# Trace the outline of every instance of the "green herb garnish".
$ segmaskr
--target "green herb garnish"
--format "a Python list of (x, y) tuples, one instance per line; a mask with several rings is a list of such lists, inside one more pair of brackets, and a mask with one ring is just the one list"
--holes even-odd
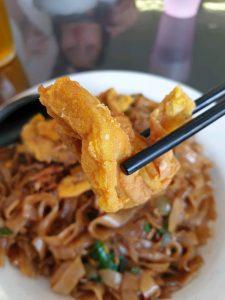
[(5, 227), (1, 227), (0, 230), (0, 237), (4, 237), (12, 235), (13, 233), (9, 228)]
[(158, 228), (157, 232), (160, 237), (162, 237), (165, 233), (166, 231), (163, 227), (159, 229)]
[(132, 267), (131, 270), (132, 273), (136, 275), (140, 275), (140, 273), (141, 271), (139, 267)]
[(143, 229), (145, 233), (149, 233), (151, 231), (152, 227), (150, 223), (146, 223), (143, 228)]
[(97, 283), (101, 283), (102, 281), (102, 280), (101, 276), (96, 274), (97, 275), (93, 275), (89, 277), (90, 280)]
[(99, 264), (103, 266), (104, 265), (108, 262), (109, 258), (109, 256), (107, 252), (106, 248), (103, 242), (101, 241), (96, 241), (93, 245), (91, 251), (91, 257), (95, 260), (99, 262)]
[(157, 231), (158, 236), (162, 238), (162, 246), (166, 246), (169, 242), (170, 243), (172, 235), (171, 234), (168, 229), (168, 219), (167, 217), (164, 221), (163, 226), (159, 229)]
[(114, 257), (114, 253), (111, 251), (110, 253), (107, 248), (102, 241), (96, 241), (93, 245), (91, 249), (91, 253), (90, 254), (93, 259), (98, 262), (98, 265), (99, 269), (108, 269), (117, 270), (117, 265), (115, 264)]
[(160, 237), (162, 237), (167, 231), (168, 233), (168, 219), (166, 219), (163, 224), (161, 228), (156, 230), (158, 231), (157, 232)]
[(124, 273), (126, 269), (127, 265), (127, 261), (124, 256), (121, 255), (119, 258), (119, 262), (118, 269), (119, 272)]

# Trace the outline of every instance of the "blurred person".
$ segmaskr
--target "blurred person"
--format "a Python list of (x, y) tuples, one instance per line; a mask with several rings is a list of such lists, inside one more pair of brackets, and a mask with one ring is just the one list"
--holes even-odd
[(135, 1), (131, 0), (123, 0), (121, 1), (117, 1), (117, 3), (113, 6), (111, 8), (107, 17), (106, 27), (108, 32), (109, 32), (112, 37), (116, 37), (117, 35), (121, 34), (134, 25), (138, 18), (138, 11), (135, 5)]
[(104, 60), (108, 44), (111, 38), (121, 34), (134, 24), (138, 17), (138, 13), (133, 0), (121, 0), (117, 1), (113, 0), (92, 0), (74, 1), (68, 0), (61, 2), (35, 0), (35, 6), (51, 15), (53, 27), (59, 49), (57, 60), (53, 74), (55, 76), (76, 71), (89, 70), (100, 66)]
[(76, 71), (81, 71), (88, 70), (100, 65), (104, 59), (110, 36), (105, 29), (103, 21), (98, 15), (98, 10), (97, 8), (89, 15), (84, 15), (76, 16), (78, 15), (66, 16), (57, 16), (53, 18), (53, 27), (58, 45), (59, 51), (54, 71), (54, 75), (59, 75), (65, 73), (70, 73)]
[(7, 0), (7, 4), (10, 14), (13, 19), (13, 26), (19, 56), (23, 64), (31, 84), (35, 84), (48, 79), (53, 76), (58, 76), (73, 72), (93, 69), (101, 66), (104, 61), (108, 45), (111, 39), (124, 32), (134, 24), (138, 17), (138, 13), (134, 0), (84, 0), (80, 1), (68, 0), (61, 1), (49, 0)]

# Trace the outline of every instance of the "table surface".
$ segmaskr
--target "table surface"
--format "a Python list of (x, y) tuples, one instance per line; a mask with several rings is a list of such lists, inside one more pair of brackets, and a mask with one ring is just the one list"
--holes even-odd
[(168, 15), (164, 9), (162, 0), (88, 0), (76, 1), (66, 0), (62, 1), (48, 0), (5, 0), (10, 19), (17, 51), (17, 55), (11, 63), (0, 69), (0, 101), (5, 101), (15, 94), (33, 85), (51, 78), (74, 72), (79, 72), (87, 70), (101, 70), (108, 69), (135, 70), (157, 74), (186, 83), (202, 91), (206, 91), (212, 87), (224, 81), (225, 67), (224, 59), (225, 39), (225, 1), (202, 0), (197, 16), (190, 18), (179, 18)]

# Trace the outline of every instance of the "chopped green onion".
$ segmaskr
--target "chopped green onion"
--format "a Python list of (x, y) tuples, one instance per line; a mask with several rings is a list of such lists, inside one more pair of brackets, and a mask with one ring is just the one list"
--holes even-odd
[(111, 252), (110, 250), (109, 255), (109, 259), (113, 261), (115, 260), (115, 255), (112, 250)]
[(12, 235), (13, 233), (9, 228), (5, 227), (1, 227), (0, 230), (0, 237), (4, 237)]
[(168, 230), (169, 222), (168, 218), (165, 218), (164, 220), (163, 227), (167, 232), (169, 229)]
[(143, 229), (145, 233), (149, 233), (151, 231), (152, 227), (150, 223), (146, 223), (143, 228)]
[(132, 273), (138, 275), (139, 275), (141, 271), (139, 267), (132, 267), (131, 270)]
[(85, 263), (84, 265), (86, 273), (86, 277), (90, 280), (96, 282), (101, 282), (102, 278), (101, 277), (98, 273), (97, 269), (90, 264), (89, 263)]
[(91, 252), (91, 257), (95, 260), (99, 262), (99, 264), (103, 266), (103, 265), (107, 264), (109, 258), (108, 257), (108, 252), (107, 254), (106, 249), (104, 243), (101, 241), (96, 241), (92, 247)]
[(163, 224), (161, 228), (156, 230), (158, 231), (157, 232), (159, 236), (163, 236), (167, 231), (168, 233), (168, 219), (166, 219)]
[(157, 230), (157, 232), (158, 236), (162, 238), (162, 246), (166, 246), (171, 240), (172, 235), (171, 234), (168, 230), (168, 219), (167, 217), (164, 221), (164, 222), (161, 228)]
[(127, 261), (124, 256), (121, 255), (119, 258), (119, 262), (118, 269), (119, 272), (124, 273), (126, 269), (127, 265)]
[(101, 276), (96, 274), (97, 275), (93, 275), (89, 277), (90, 280), (95, 282), (100, 283), (102, 282), (102, 280)]
[(115, 262), (115, 256), (113, 252), (111, 251), (109, 254), (108, 267), (106, 267), (115, 271), (119, 270), (118, 269), (118, 267)]
[(114, 261), (114, 254), (113, 252), (109, 252), (106, 247), (102, 241), (96, 241), (92, 247), (91, 250), (91, 257), (98, 262), (98, 267), (101, 269), (108, 269), (117, 270), (117, 266)]
[(166, 231), (163, 227), (159, 229), (158, 228), (157, 232), (160, 237), (162, 237), (165, 233)]

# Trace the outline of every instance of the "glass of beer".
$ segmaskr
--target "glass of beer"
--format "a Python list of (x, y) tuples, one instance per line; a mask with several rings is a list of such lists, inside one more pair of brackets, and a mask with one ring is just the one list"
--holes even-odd
[(6, 10), (3, 0), (0, 0), (0, 67), (1, 67), (9, 62), (14, 58), (15, 54), (15, 46), (13, 40), (11, 31), (9, 21)]

